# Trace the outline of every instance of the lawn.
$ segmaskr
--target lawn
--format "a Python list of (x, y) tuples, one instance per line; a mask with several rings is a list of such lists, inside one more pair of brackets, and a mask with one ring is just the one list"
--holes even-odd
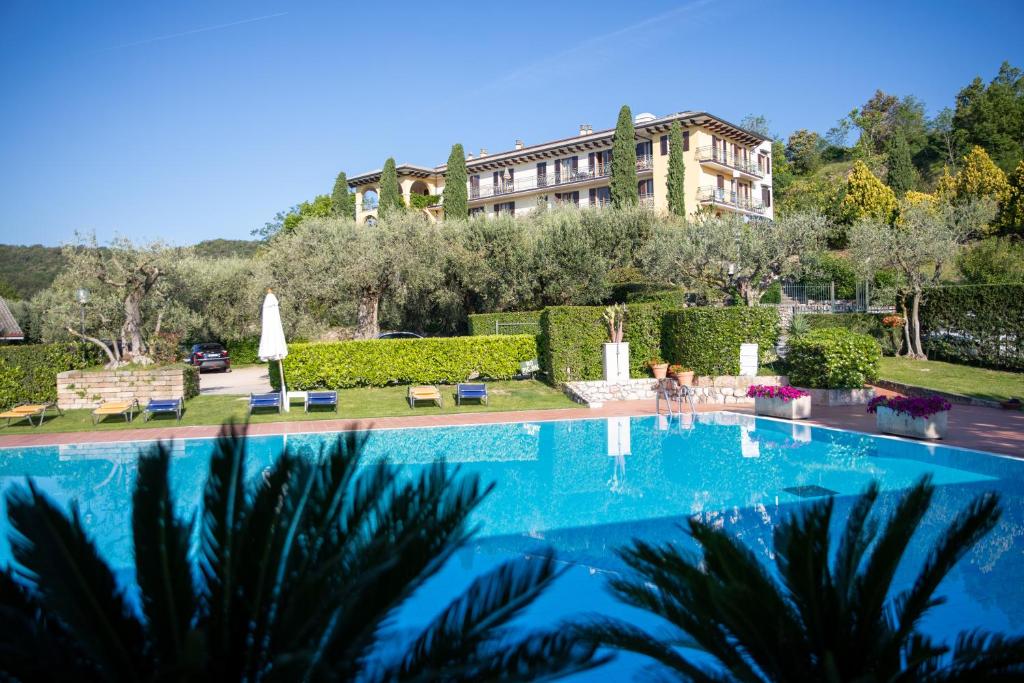
[[(444, 409), (421, 403), (413, 411), (406, 402), (407, 386), (339, 390), (338, 413), (327, 410), (305, 413), (300, 403), (293, 404), (290, 413), (263, 412), (252, 417), (251, 423), (332, 419), (341, 419), (549, 409), (579, 407), (559, 391), (537, 380), (488, 382), (489, 405), (480, 405), (475, 402), (456, 407), (453, 387), (440, 387), (444, 398)], [(174, 416), (157, 416), (145, 422), (138, 416), (130, 424), (113, 415), (94, 427), (89, 410), (69, 410), (62, 416), (49, 417), (41, 427), (31, 427), (25, 422), (7, 427), (0, 426), (0, 435), (48, 432), (109, 431), (175, 426)], [(247, 396), (203, 395), (188, 401), (180, 425), (218, 425), (229, 419), (245, 420), (247, 416)]]
[(1005, 372), (937, 361), (919, 361), (894, 357), (882, 357), (880, 378), (911, 385), (973, 397), (995, 400), (1003, 400), (1013, 397), (1024, 397), (1024, 373)]

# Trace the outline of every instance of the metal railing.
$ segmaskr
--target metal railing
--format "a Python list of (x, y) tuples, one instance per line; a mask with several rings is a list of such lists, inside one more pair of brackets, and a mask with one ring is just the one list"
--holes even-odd
[(764, 214), (766, 209), (762, 202), (745, 196), (739, 195), (735, 192), (711, 186), (698, 188), (698, 201), (721, 205), (736, 208), (743, 211), (760, 214)]
[[(469, 189), (469, 199), (474, 200), (539, 189), (544, 189), (582, 182), (598, 178), (608, 177), (611, 173), (611, 164), (606, 163), (595, 170), (586, 169), (573, 172), (556, 172), (550, 168), (545, 174), (536, 176), (511, 180), (500, 180), (498, 184), (492, 184)], [(645, 155), (637, 158), (636, 166), (638, 172), (649, 171), (653, 169), (653, 156)]]
[(764, 171), (759, 168), (755, 159), (746, 159), (740, 155), (736, 155), (727, 150), (723, 150), (720, 146), (711, 145), (698, 148), (696, 151), (696, 157), (699, 162), (712, 162), (720, 164), (760, 178), (764, 176)]
[(360, 208), (361, 212), (375, 211), (378, 207), (378, 202), (362, 202)]

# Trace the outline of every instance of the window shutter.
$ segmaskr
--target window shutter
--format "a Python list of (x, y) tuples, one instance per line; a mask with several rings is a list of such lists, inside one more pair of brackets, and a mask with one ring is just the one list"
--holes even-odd
[(660, 138), (660, 154), (663, 156), (667, 155), (669, 150), (668, 149), (669, 144), (667, 135), (662, 135)]
[(589, 204), (593, 207), (596, 203), (597, 192), (596, 188), (591, 188), (589, 191)]
[(689, 131), (685, 131), (682, 133), (683, 145), (683, 151), (689, 151), (690, 134)]
[(555, 184), (559, 183), (561, 180), (561, 164), (560, 160), (555, 159), (553, 163), (555, 175)]
[(593, 151), (588, 154), (588, 168), (591, 176), (595, 176), (597, 171), (595, 163), (596, 155)]

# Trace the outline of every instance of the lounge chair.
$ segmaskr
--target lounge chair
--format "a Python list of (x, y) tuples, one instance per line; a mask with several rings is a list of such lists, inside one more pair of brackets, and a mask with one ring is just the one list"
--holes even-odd
[(126, 422), (130, 422), (133, 418), (135, 413), (139, 411), (139, 402), (135, 399), (126, 400), (107, 401), (100, 404), (97, 408), (92, 411), (92, 419), (94, 426), (106, 417), (112, 415), (124, 416)]
[[(0, 413), (0, 419), (6, 419), (9, 427), (12, 421), (17, 422), (27, 418), (31, 426), (38, 426), (42, 424), (45, 419), (47, 410), (53, 409), (57, 411), (58, 415), (63, 415), (62, 411), (56, 403), (46, 403), (24, 404), (16, 406), (4, 412)], [(33, 425), (33, 418), (38, 417), (38, 423)]]
[(473, 399), (477, 400), (483, 404), (488, 404), (488, 399), (487, 386), (484, 384), (474, 384), (462, 383), (457, 385), (456, 396), (457, 404), (461, 405), (462, 400)]
[(183, 408), (183, 402), (181, 398), (172, 398), (170, 399), (150, 399), (144, 411), (144, 421), (146, 421), (154, 415), (160, 413), (174, 413), (177, 422), (181, 420)]
[(440, 392), (435, 386), (411, 386), (408, 391), (408, 401), (411, 408), (415, 408), (416, 402), (421, 401), (430, 401), (436, 403), (439, 407), (443, 407), (443, 400)]
[(305, 412), (308, 413), (311, 407), (325, 406), (332, 407), (334, 412), (337, 413), (338, 407), (338, 399), (336, 391), (308, 391), (305, 396), (304, 407)]
[(279, 414), (282, 410), (281, 393), (275, 393), (253, 394), (251, 392), (249, 402), (249, 414), (252, 415), (253, 411), (257, 409), (270, 408), (275, 408)]

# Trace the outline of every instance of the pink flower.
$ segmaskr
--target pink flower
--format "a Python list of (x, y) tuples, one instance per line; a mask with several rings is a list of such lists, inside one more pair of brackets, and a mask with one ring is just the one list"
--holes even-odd
[(753, 385), (748, 388), (746, 396), (749, 398), (778, 398), (785, 402), (810, 395), (808, 391), (789, 386), (761, 385)]
[(891, 397), (877, 396), (868, 403), (867, 413), (876, 413), (879, 407), (885, 407), (899, 414), (905, 414), (915, 418), (928, 418), (940, 412), (949, 411), (952, 406), (949, 401), (938, 395), (904, 397), (895, 396)]

